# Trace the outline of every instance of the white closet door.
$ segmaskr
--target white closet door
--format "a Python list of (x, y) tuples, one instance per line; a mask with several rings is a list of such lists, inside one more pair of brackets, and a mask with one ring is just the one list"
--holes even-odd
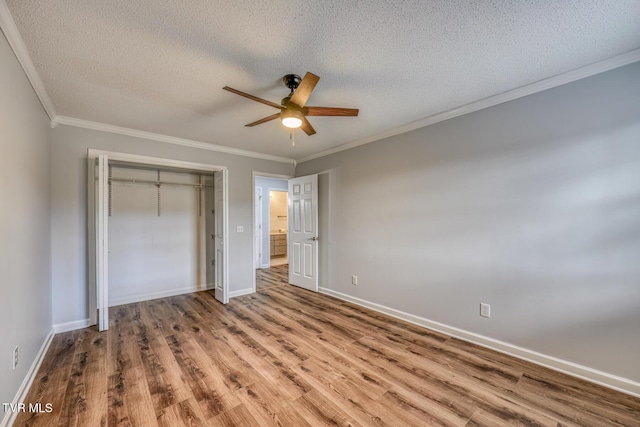
[(226, 208), (226, 183), (227, 171), (223, 170), (215, 172), (214, 177), (215, 223), (215, 274), (216, 278), (215, 289), (215, 298), (224, 304), (229, 303), (227, 274), (228, 264), (226, 254), (226, 231), (227, 227)]

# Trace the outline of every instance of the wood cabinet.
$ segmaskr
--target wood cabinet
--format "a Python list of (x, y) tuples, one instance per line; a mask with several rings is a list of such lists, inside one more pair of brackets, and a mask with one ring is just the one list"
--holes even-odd
[(281, 256), (287, 256), (287, 234), (270, 234), (270, 257)]

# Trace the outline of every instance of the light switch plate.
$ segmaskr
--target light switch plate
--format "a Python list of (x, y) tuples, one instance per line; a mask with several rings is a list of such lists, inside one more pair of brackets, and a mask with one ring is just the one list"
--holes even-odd
[(491, 314), (491, 308), (490, 304), (485, 303), (481, 303), (480, 306), (480, 316), (490, 318)]

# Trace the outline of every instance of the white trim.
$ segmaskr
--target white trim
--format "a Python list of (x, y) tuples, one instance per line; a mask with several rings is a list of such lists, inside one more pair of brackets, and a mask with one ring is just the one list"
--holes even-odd
[[(55, 333), (54, 329), (52, 328), (45, 338), (34, 360), (16, 394), (12, 402), (13, 406), (14, 405), (20, 402), (24, 402), (39, 369), (49, 348)], [(17, 410), (16, 412), (5, 412), (3, 418), (0, 422), (0, 427), (7, 427), (13, 425), (14, 421), (18, 414)]]
[(296, 176), (290, 175), (278, 174), (262, 172), (257, 171), (253, 171), (253, 173), (254, 181), (256, 177), (257, 178), (278, 179), (287, 180)]
[[(254, 208), (253, 212), (254, 218), (253, 227), (254, 253), (254, 267), (259, 269), (262, 259), (263, 236), (261, 232), (263, 228), (262, 217), (263, 216), (262, 201), (263, 193), (261, 188), (256, 187), (255, 180), (254, 181)], [(259, 196), (259, 203), (255, 202)]]
[(243, 289), (235, 291), (229, 292), (229, 298), (232, 298), (241, 296), (255, 293), (255, 289), (249, 288), (245, 288), (247, 289)]
[[(108, 209), (109, 203), (108, 197), (110, 189), (108, 180), (109, 176), (109, 162), (108, 155), (98, 155), (98, 173), (96, 201), (96, 258), (96, 287), (98, 318), (98, 330), (103, 331), (109, 328), (108, 301), (109, 267), (108, 269), (109, 260), (108, 249), (109, 231), (108, 233), (109, 221)], [(91, 180), (88, 186), (93, 187), (95, 181)]]
[(60, 124), (128, 136), (156, 141), (183, 146), (235, 155), (279, 162), (294, 164), (294, 159), (260, 153), (224, 146), (170, 136), (106, 124), (63, 116), (56, 116), (52, 121), (52, 126), (54, 127)]
[(96, 158), (100, 155), (107, 155), (110, 160), (129, 162), (157, 166), (170, 167), (184, 169), (190, 169), (215, 172), (227, 169), (226, 166), (215, 165), (176, 160), (172, 159), (118, 152), (114, 152), (94, 149), (88, 149), (88, 158)]
[[(229, 276), (230, 272), (229, 267), (229, 241), (230, 237), (229, 230), (229, 178), (228, 169), (224, 168), (222, 171), (223, 180), (223, 255), (223, 274), (222, 278), (223, 282), (223, 291), (224, 295), (223, 300), (223, 304), (228, 304), (230, 296), (229, 295)], [(217, 205), (214, 209), (218, 209)]]
[(215, 288), (214, 284), (210, 284), (209, 286), (203, 285), (196, 287), (187, 287), (176, 289), (140, 294), (117, 298), (109, 301), (107, 306), (111, 307), (144, 301), (147, 301), (156, 299), (197, 292), (210, 290), (214, 290)]
[(73, 321), (60, 324), (53, 325), (53, 329), (56, 334), (75, 330), (82, 329), (97, 324), (90, 319), (84, 319), (82, 320)]
[(343, 151), (396, 135), (405, 133), (456, 117), (471, 113), (513, 100), (556, 87), (640, 61), (640, 49), (636, 49), (629, 52), (582, 67), (563, 73), (520, 87), (442, 112), (430, 116), (395, 128), (323, 151), (297, 160), (297, 164)]
[(89, 319), (90, 325), (97, 325), (98, 321), (97, 307), (97, 291), (96, 280), (97, 276), (96, 271), (97, 266), (95, 261), (97, 256), (96, 245), (97, 232), (96, 211), (97, 205), (96, 194), (96, 185), (89, 184), (95, 179), (95, 159), (96, 155), (92, 156), (88, 152), (87, 159), (87, 220), (86, 224), (87, 240), (87, 255), (88, 257), (87, 266), (89, 281)]
[(319, 292), (390, 316), (399, 319), (472, 343), (560, 372), (628, 394), (640, 397), (640, 383), (632, 380), (614, 375), (561, 359), (491, 338), (414, 315), (326, 288), (320, 287)]
[(46, 91), (41, 79), (37, 72), (22, 38), (17, 28), (14, 20), (5, 1), (0, 0), (0, 27), (27, 77), (38, 98), (50, 120), (53, 120), (57, 115), (52, 102)]
[(270, 268), (271, 267), (270, 263), (266, 263), (268, 264), (263, 264), (259, 267), (262, 269)]

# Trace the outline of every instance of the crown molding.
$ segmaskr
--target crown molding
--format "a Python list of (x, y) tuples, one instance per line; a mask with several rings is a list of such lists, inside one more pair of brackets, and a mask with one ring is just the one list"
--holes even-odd
[(5, 0), (0, 0), (0, 27), (20, 64), (49, 118), (53, 120), (57, 115), (52, 102), (46, 91), (41, 79), (37, 72), (22, 38), (16, 26), (13, 18)]
[(296, 160), (297, 164), (336, 153), (424, 127), (456, 117), (464, 115), (556, 87), (640, 61), (640, 49), (636, 49), (629, 52), (582, 67), (486, 98), (443, 112), (379, 133), (308, 156)]
[(62, 116), (56, 116), (50, 124), (54, 128), (61, 124), (76, 127), (94, 130), (150, 140), (205, 150), (212, 151), (241, 156), (286, 163), (296, 165), (293, 159), (223, 146), (203, 142), (180, 138), (154, 133), (85, 120)]

